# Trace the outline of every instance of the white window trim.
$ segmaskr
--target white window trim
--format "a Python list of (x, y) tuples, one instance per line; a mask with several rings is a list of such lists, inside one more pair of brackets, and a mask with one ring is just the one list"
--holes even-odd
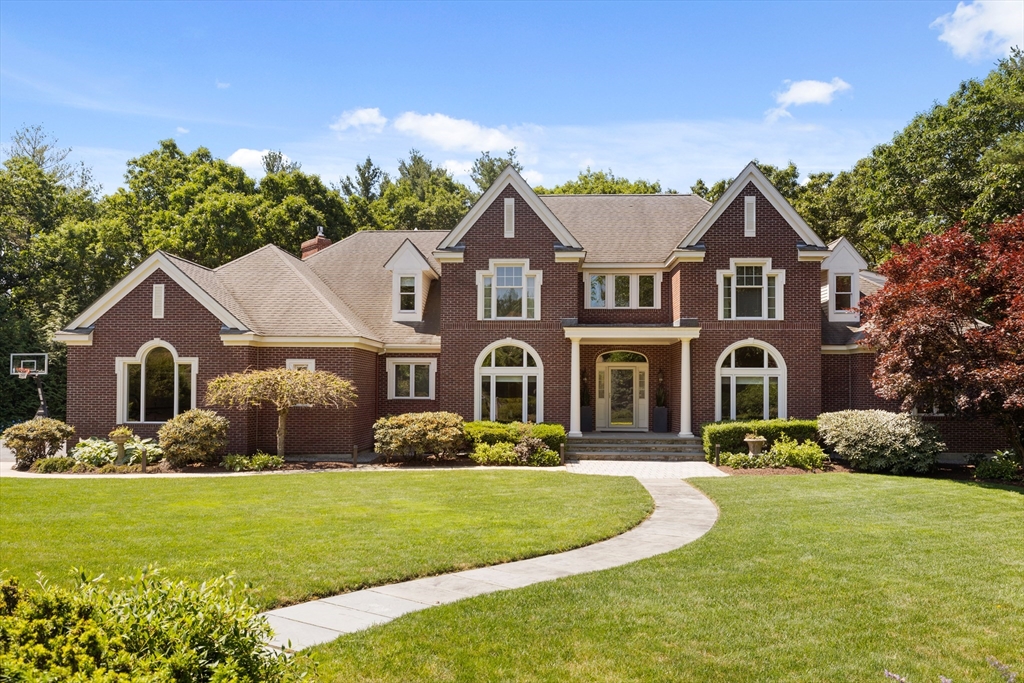
[[(478, 356), (474, 365), (474, 420), (479, 421), (483, 419), (490, 420), (490, 415), (485, 418), (481, 418), (481, 381), (484, 375), (493, 377), (501, 375), (520, 375), (524, 377), (533, 376), (537, 377), (537, 401), (536, 422), (540, 423), (544, 421), (543, 409), (544, 405), (544, 377), (543, 362), (539, 353), (531, 346), (524, 342), (510, 338), (506, 338), (492, 343), (483, 349)], [(533, 355), (537, 363), (536, 367), (510, 368), (506, 367), (494, 367), (482, 368), (484, 358), (498, 347), (513, 346), (518, 347)], [(492, 378), (491, 387), (492, 394), (491, 403), (493, 407), (494, 401), (495, 383)]]
[[(513, 320), (541, 320), (541, 293), (543, 281), (543, 272), (539, 270), (530, 270), (529, 259), (490, 259), (487, 271), (476, 271), (476, 280), (478, 295), (477, 320), (481, 321), (494, 322)], [(492, 314), (497, 313), (493, 300), (496, 289), (496, 271), (498, 266), (507, 267), (522, 267), (524, 295), (523, 302), (523, 317), (498, 317), (494, 315), (490, 318), (484, 318), (484, 277), (492, 277), (492, 283), (491, 293), (492, 299)], [(526, 317), (526, 300), (525, 296), (526, 278), (531, 276), (535, 278), (535, 298), (534, 317), (530, 318)]]
[[(661, 308), (661, 294), (663, 271), (653, 271), (617, 272), (611, 271), (584, 271), (583, 275), (584, 289), (584, 309), (601, 310), (656, 310)], [(630, 305), (626, 307), (618, 307), (610, 304), (614, 303), (615, 276), (623, 276), (624, 274), (630, 276)], [(639, 306), (639, 279), (640, 275), (654, 275), (654, 307)], [(590, 295), (590, 280), (592, 276), (605, 276), (605, 306), (592, 306)]]
[(305, 365), (307, 370), (316, 372), (316, 363), (315, 359), (286, 359), (285, 365), (288, 370), (302, 369), (295, 366)]
[[(767, 377), (779, 377), (778, 404), (778, 419), (788, 419), (787, 400), (788, 370), (783, 356), (775, 347), (768, 343), (752, 338), (748, 338), (734, 343), (726, 348), (720, 355), (716, 363), (715, 386), (715, 418), (717, 422), (727, 418), (722, 417), (721, 384), (723, 376), (758, 376), (766, 378), (765, 384), (767, 389)], [(722, 363), (734, 350), (746, 346), (753, 346), (761, 348), (774, 356), (779, 368), (723, 368)], [(733, 395), (731, 405), (735, 408), (735, 396)]]
[(829, 271), (829, 279), (828, 283), (829, 293), (828, 301), (830, 321), (846, 321), (857, 322), (861, 319), (859, 313), (854, 311), (839, 310), (836, 306), (836, 276), (851, 276), (851, 304), (854, 308), (858, 306), (860, 294), (859, 289), (859, 274), (855, 272), (835, 272)]
[(514, 238), (515, 234), (515, 198), (504, 198), (504, 238)]
[(144, 417), (145, 385), (145, 356), (153, 349), (157, 347), (163, 347), (171, 353), (175, 368), (174, 377), (174, 414), (178, 416), (178, 379), (177, 364), (191, 364), (191, 406), (196, 409), (198, 362), (198, 357), (179, 357), (175, 348), (168, 342), (156, 338), (143, 344), (134, 357), (115, 357), (116, 395), (116, 424), (165, 424), (161, 421), (139, 421), (127, 422), (127, 384), (128, 378), (127, 365), (135, 363), (141, 364), (140, 380), (142, 389), (140, 397), (140, 417)]
[(744, 196), (744, 237), (756, 237), (756, 196)]
[(165, 284), (154, 284), (153, 287), (152, 314), (152, 319), (163, 319), (165, 310)]
[[(785, 269), (772, 270), (772, 258), (758, 259), (731, 258), (729, 270), (716, 270), (718, 290), (718, 321), (736, 321), (765, 320), (780, 321), (784, 320), (784, 297)], [(762, 310), (765, 315), (758, 317), (741, 317), (734, 315), (729, 318), (724, 318), (724, 276), (731, 276), (734, 292), (737, 266), (761, 266), (763, 270), (764, 282), (762, 296)], [(776, 280), (776, 316), (772, 318), (767, 317), (768, 309), (768, 276), (774, 276)], [(731, 301), (734, 314), (736, 309), (736, 298), (734, 293)]]
[[(387, 358), (388, 400), (435, 400), (435, 383), (437, 363), (437, 358)], [(396, 365), (429, 365), (429, 393), (428, 397), (416, 396), (397, 396), (394, 391), (394, 374)], [(410, 369), (410, 391), (414, 393), (414, 371)]]
[[(392, 317), (393, 321), (414, 322), (422, 321), (422, 292), (424, 288), (424, 278), (422, 272), (393, 272), (393, 310)], [(400, 310), (401, 292), (401, 277), (412, 277), (414, 281), (414, 294), (415, 308), (411, 311), (404, 311)]]

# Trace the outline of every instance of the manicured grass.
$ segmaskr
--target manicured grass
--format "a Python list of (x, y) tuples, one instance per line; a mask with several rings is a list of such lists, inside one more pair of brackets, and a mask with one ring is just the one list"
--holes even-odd
[(1021, 492), (952, 481), (841, 474), (784, 477), (741, 477), (693, 481), (720, 505), (719, 522), (705, 537), (679, 550), (627, 566), (477, 598), (412, 614), (310, 651), (324, 681), (336, 681), (884, 681), (883, 669), (901, 673), (913, 683), (936, 683), (943, 674), (957, 683), (1004, 680), (985, 660), (991, 655), (1024, 675), (1024, 496)]
[(203, 579), (234, 571), (242, 581), (253, 583), (255, 599), (261, 606), (277, 606), (363, 587), (560, 551), (618, 534), (640, 522), (654, 506), (650, 496), (635, 479), (584, 477), (562, 473), (489, 470), (477, 471), (326, 473), (207, 479), (0, 480), (0, 568), (29, 581), (41, 570), (52, 580), (68, 580), (68, 569), (75, 567), (117, 578), (155, 562), (170, 576)]

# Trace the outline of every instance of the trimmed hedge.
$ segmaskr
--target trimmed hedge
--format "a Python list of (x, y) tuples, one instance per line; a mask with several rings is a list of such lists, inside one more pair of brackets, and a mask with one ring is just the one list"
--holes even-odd
[(838, 458), (849, 462), (852, 469), (869, 472), (887, 472), (896, 474), (928, 472), (945, 446), (935, 428), (906, 413), (895, 413), (879, 410), (848, 410), (819, 415), (818, 421), (822, 440)]
[(720, 422), (703, 425), (702, 436), (704, 451), (708, 461), (713, 463), (715, 443), (721, 447), (721, 452), (745, 453), (749, 450), (743, 440), (748, 433), (756, 433), (766, 439), (764, 450), (769, 450), (778, 438), (784, 435), (797, 442), (817, 440), (818, 425), (817, 420), (781, 419), (771, 420), (733, 421)]
[(476, 444), (519, 443), (523, 438), (530, 437), (540, 439), (549, 450), (558, 452), (560, 446), (568, 441), (565, 430), (561, 424), (553, 423), (524, 423), (520, 422), (504, 423), (488, 421), (465, 422), (465, 432), (470, 444)]
[(432, 454), (444, 457), (453, 457), (466, 448), (466, 441), (463, 418), (458, 414), (440, 411), (435, 412), (409, 413), (377, 419), (373, 427), (375, 452), (388, 457), (421, 457)]

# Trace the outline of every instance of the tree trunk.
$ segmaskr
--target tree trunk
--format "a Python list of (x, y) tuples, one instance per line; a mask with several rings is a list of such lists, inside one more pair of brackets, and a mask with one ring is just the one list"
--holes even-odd
[(287, 419), (288, 409), (278, 409), (277, 448), (277, 455), (283, 458), (285, 454), (286, 417)]

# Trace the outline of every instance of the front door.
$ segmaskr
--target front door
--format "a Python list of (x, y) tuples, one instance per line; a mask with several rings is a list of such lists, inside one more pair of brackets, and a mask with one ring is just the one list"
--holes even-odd
[(598, 375), (597, 428), (601, 430), (614, 431), (646, 431), (648, 427), (647, 412), (647, 364), (599, 364)]

